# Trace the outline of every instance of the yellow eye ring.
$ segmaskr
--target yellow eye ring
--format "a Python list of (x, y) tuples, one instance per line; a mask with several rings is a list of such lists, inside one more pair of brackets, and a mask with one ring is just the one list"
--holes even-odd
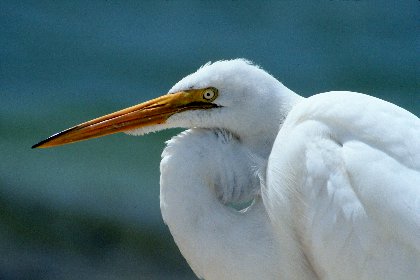
[(215, 88), (208, 88), (203, 91), (203, 99), (207, 100), (208, 101), (212, 101), (216, 99), (218, 95), (217, 89)]

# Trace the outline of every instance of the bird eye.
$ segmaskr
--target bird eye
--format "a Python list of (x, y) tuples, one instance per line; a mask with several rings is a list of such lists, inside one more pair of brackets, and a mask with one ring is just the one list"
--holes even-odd
[(214, 101), (212, 100), (216, 99), (217, 95), (217, 89), (213, 88), (207, 88), (209, 89), (205, 89), (203, 93), (203, 98), (208, 101)]

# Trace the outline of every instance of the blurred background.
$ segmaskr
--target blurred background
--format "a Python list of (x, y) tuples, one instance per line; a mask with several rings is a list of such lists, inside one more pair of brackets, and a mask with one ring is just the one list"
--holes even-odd
[(384, 1), (376, 3), (360, 1), (330, 1), (326, 3), (299, 4), (293, 1), (230, 1), (13, 1), (1, 0), (0, 8), (0, 279), (196, 279), (178, 250), (160, 216), (159, 201), (159, 161), (164, 142), (180, 130), (172, 130), (141, 137), (134, 137), (120, 134), (52, 149), (30, 150), (32, 145), (52, 134), (79, 123), (163, 94), (176, 82), (208, 61), (244, 57), (260, 65), (294, 91), (304, 96), (331, 90), (348, 90), (362, 92), (390, 101), (420, 116), (419, 71), (419, 25), (420, 6), (418, 1)]

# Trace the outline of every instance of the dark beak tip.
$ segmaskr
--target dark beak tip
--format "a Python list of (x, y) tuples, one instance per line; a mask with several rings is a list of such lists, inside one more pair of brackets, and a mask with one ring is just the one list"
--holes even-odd
[(39, 148), (37, 147), (41, 146), (45, 141), (45, 140), (38, 143), (33, 145), (31, 148), (32, 149)]

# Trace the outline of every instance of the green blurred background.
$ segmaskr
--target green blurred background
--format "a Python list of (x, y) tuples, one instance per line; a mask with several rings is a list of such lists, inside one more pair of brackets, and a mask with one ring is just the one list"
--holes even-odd
[(121, 134), (47, 150), (30, 150), (31, 146), (51, 134), (92, 118), (138, 103), (165, 93), (176, 82), (208, 61), (241, 57), (247, 58), (262, 66), (291, 89), (305, 96), (329, 90), (349, 90), (362, 92), (390, 101), (420, 115), (419, 78), (419, 25), (420, 5), (418, 1), (393, 1), (369, 2), (335, 1), (310, 3), (255, 1), (210, 1), (4, 1), (0, 5), (0, 279), (196, 279), (180, 254), (160, 216), (159, 203), (159, 161), (164, 142), (180, 130), (172, 130), (139, 138)]

